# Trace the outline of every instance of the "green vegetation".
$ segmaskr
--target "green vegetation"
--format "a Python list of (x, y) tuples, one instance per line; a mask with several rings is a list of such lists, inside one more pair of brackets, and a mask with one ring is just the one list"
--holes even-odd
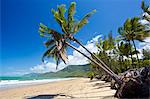
[[(141, 17), (144, 17), (142, 18), (150, 22), (150, 13), (149, 6), (145, 4), (144, 0), (143, 0), (141, 6), (142, 9), (145, 14)], [(149, 27), (150, 27), (150, 26), (149, 25)]]
[(122, 28), (121, 26), (118, 30), (119, 33), (121, 37), (120, 38), (129, 44), (130, 47), (131, 45), (131, 41), (133, 42), (134, 50), (134, 52), (131, 51), (131, 48), (130, 50), (131, 57), (132, 59), (132, 63), (133, 61), (132, 53), (135, 53), (137, 57), (138, 63), (139, 61), (138, 52), (135, 44), (135, 40), (137, 40), (141, 42), (145, 42), (144, 41), (145, 38), (150, 36), (149, 32), (150, 32), (149, 30), (146, 30), (144, 25), (139, 22), (140, 20), (140, 18), (139, 17), (135, 17), (131, 19), (127, 19), (124, 24)]
[[(58, 6), (57, 10), (51, 9), (52, 12), (56, 21), (60, 26), (62, 31), (62, 33), (56, 31), (56, 30), (48, 28), (45, 24), (40, 24), (40, 26), (39, 31), (41, 36), (47, 38), (47, 42), (45, 44), (48, 50), (44, 53), (42, 60), (44, 61), (46, 57), (47, 58), (53, 57), (56, 61), (57, 67), (61, 60), (65, 63), (66, 63), (68, 58), (67, 55), (66, 49), (69, 47), (75, 50), (81, 54), (89, 60), (91, 64), (91, 71), (87, 73), (88, 75), (91, 79), (98, 75), (100, 76), (105, 75), (106, 78), (110, 79), (110, 78), (114, 79), (117, 85), (118, 85), (116, 94), (115, 96), (119, 98), (142, 97), (147, 97), (148, 93), (146, 93), (149, 88), (148, 89), (149, 77), (149, 68), (145, 68), (139, 72), (138, 69), (127, 71), (128, 70), (134, 68), (139, 68), (147, 66), (150, 66), (150, 50), (148, 49), (143, 49), (142, 53), (137, 49), (136, 42), (145, 42), (145, 38), (150, 37), (150, 7), (146, 5), (145, 4), (143, 0), (141, 7), (144, 13), (143, 16), (134, 17), (132, 18), (128, 18), (121, 27), (118, 28), (118, 33), (120, 34), (116, 37), (113, 37), (111, 31), (108, 35), (108, 36), (96, 43), (98, 49), (98, 53), (92, 53), (77, 39), (74, 36), (84, 25), (88, 23), (88, 21), (89, 17), (97, 10), (94, 10), (86, 14), (80, 21), (76, 21), (74, 18), (76, 3), (72, 2), (68, 10), (67, 17), (65, 13), (67, 11), (65, 7), (65, 5), (61, 4), (63, 5)], [(55, 74), (51, 73), (46, 73), (42, 75), (46, 77), (50, 76), (57, 77), (58, 75), (62, 77), (71, 77), (85, 75), (86, 71), (82, 68), (76, 68), (81, 70), (80, 71), (75, 68), (71, 69), (73, 68), (68, 67), (63, 70), (56, 73)], [(79, 50), (71, 43), (72, 41), (79, 45), (88, 52), (91, 56), (88, 56), (84, 53)], [(130, 75), (123, 75), (122, 77), (118, 76), (120, 72), (121, 73), (125, 71)], [(140, 21), (144, 19), (144, 20), (147, 20), (148, 24), (142, 24)], [(138, 54), (143, 54), (143, 58), (141, 59), (140, 59)], [(143, 96), (138, 93), (143, 93), (143, 91), (145, 91)], [(143, 74), (141, 73), (144, 72)], [(106, 80), (109, 81), (111, 80)]]
[(23, 77), (35, 79), (45, 79), (56, 78), (60, 78), (75, 77), (87, 77), (89, 72), (90, 72), (91, 68), (90, 70), (91, 67), (90, 64), (85, 64), (87, 65), (72, 65), (68, 66), (65, 68), (57, 72), (53, 72), (41, 73), (32, 73), (24, 75)]
[[(113, 38), (111, 31), (108, 35), (108, 38), (104, 37), (104, 39), (100, 39), (100, 41), (96, 43), (97, 47), (99, 50), (95, 55), (101, 59), (107, 66), (117, 74), (124, 72), (130, 69), (137, 68), (145, 67), (146, 66), (150, 66), (150, 50), (149, 48), (145, 49), (142, 50), (142, 52), (138, 50), (136, 46), (135, 41), (138, 43), (141, 42), (145, 42), (144, 40), (148, 37), (150, 37), (150, 23), (148, 24), (144, 24), (140, 23), (140, 20), (146, 20), (149, 22), (150, 22), (149, 17), (150, 19), (150, 15), (149, 6), (145, 5), (144, 1), (143, 0), (141, 7), (146, 14), (147, 15), (137, 17), (129, 18), (126, 20), (122, 27), (119, 27), (118, 30), (119, 35), (118, 36)], [(99, 71), (103, 71), (97, 65), (92, 62), (91, 61), (92, 67), (92, 72), (96, 74), (95, 76), (97, 75), (101, 76), (106, 73)], [(139, 59), (138, 53), (139, 54), (143, 55), (142, 59)], [(136, 54), (136, 57), (132, 57), (135, 56)]]
[(87, 77), (87, 74), (90, 70), (90, 65), (86, 64), (88, 65), (71, 65), (55, 73), (56, 72), (51, 72), (45, 73), (40, 75), (40, 77), (47, 78), (58, 78), (63, 77), (61, 78), (72, 77)]
[[(40, 24), (40, 26), (39, 31), (41, 36), (46, 38), (48, 39), (46, 43), (45, 44), (48, 49), (44, 54), (42, 59), (44, 62), (45, 57), (50, 58), (48, 57), (53, 57), (56, 61), (56, 69), (60, 61), (61, 59), (65, 64), (68, 58), (67, 56), (66, 49), (68, 47), (70, 47), (78, 52), (87, 58), (92, 62), (96, 64), (96, 65), (100, 67), (117, 82), (121, 84), (121, 80), (119, 78), (112, 70), (108, 68), (106, 64), (95, 55), (92, 53), (79, 42), (74, 36), (84, 25), (88, 23), (88, 20), (91, 15), (95, 12), (97, 11), (95, 10), (94, 10), (88, 13), (79, 21), (74, 20), (74, 18), (76, 3), (74, 2), (72, 2), (68, 10), (67, 19), (65, 16), (66, 9), (64, 4), (63, 6), (63, 4), (57, 7), (57, 11), (56, 11), (53, 9), (51, 10), (54, 16), (54, 18), (56, 21), (60, 26), (63, 33), (60, 33), (53, 29), (48, 28), (46, 25), (42, 24)], [(71, 43), (71, 41), (75, 42), (81, 46), (95, 58), (96, 60), (88, 56), (79, 50), (74, 46)]]
[[(46, 57), (47, 58), (53, 57), (56, 61), (57, 67), (61, 60), (65, 63), (67, 62), (68, 58), (66, 50), (69, 47), (75, 50), (87, 58), (88, 58), (92, 65), (92, 72), (89, 73), (89, 76), (93, 77), (97, 74), (102, 74), (103, 72), (102, 70), (112, 78), (119, 84), (120, 84), (124, 83), (120, 79), (117, 74), (125, 71), (131, 68), (137, 68), (142, 67), (148, 65), (149, 59), (147, 59), (149, 55), (147, 57), (144, 53), (150, 53), (143, 50), (143, 52), (144, 58), (140, 60), (138, 54), (140, 53), (137, 49), (135, 42), (136, 41), (140, 42), (144, 42), (144, 38), (150, 37), (150, 33), (149, 26), (146, 24), (142, 24), (139, 22), (141, 19), (145, 19), (149, 21), (149, 6), (146, 6), (143, 1), (141, 6), (144, 12), (148, 13), (148, 15), (140, 17), (138, 17), (128, 18), (123, 25), (123, 26), (119, 27), (118, 30), (119, 36), (113, 38), (112, 33), (109, 33), (107, 38), (102, 39), (96, 44), (99, 50), (97, 53), (91, 53), (87, 48), (83, 46), (81, 42), (74, 37), (74, 33), (75, 35), (84, 25), (88, 23), (89, 16), (90, 17), (97, 10), (94, 10), (86, 14), (80, 21), (76, 21), (74, 18), (76, 3), (74, 2), (73, 1), (67, 11), (65, 7), (63, 4), (57, 7), (57, 10), (51, 9), (52, 12), (56, 21), (60, 26), (62, 31), (62, 33), (58, 32), (56, 30), (49, 28), (45, 25), (41, 23), (40, 26), (39, 31), (41, 36), (47, 38), (47, 42), (45, 44), (48, 50), (44, 53), (42, 60), (44, 61)], [(71, 43), (72, 41), (78, 44), (88, 52), (91, 56), (91, 57), (88, 56), (79, 50)], [(66, 11), (68, 12), (66, 17), (65, 15)], [(132, 57), (135, 53), (136, 57)], [(66, 74), (68, 73), (67, 71)]]

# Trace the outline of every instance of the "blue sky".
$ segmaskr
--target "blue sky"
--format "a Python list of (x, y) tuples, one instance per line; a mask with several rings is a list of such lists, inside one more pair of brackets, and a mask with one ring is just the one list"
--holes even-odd
[[(110, 31), (112, 30), (114, 36), (118, 35), (117, 32), (117, 28), (122, 25), (124, 21), (128, 18), (134, 17), (135, 16), (139, 16), (142, 12), (140, 5), (142, 0), (1, 0), (1, 5), (1, 59), (0, 70), (1, 75), (17, 75), (19, 74), (28, 72), (32, 67), (42, 63), (41, 61), (41, 57), (43, 53), (46, 49), (43, 45), (43, 43), (44, 39), (39, 36), (38, 30), (38, 26), (40, 22), (41, 22), (47, 25), (52, 28), (57, 28), (59, 32), (60, 31), (59, 27), (56, 23), (50, 11), (52, 7), (56, 9), (57, 5), (64, 4), (66, 4), (67, 9), (69, 5), (72, 1), (74, 1), (77, 3), (77, 12), (75, 16), (78, 19), (82, 19), (83, 15), (90, 11), (94, 9), (98, 10), (97, 11), (90, 19), (88, 24), (84, 27), (81, 30), (76, 36), (80, 40), (85, 44), (95, 36), (101, 34), (105, 35)], [(69, 53), (71, 54), (72, 52), (70, 49)], [(148, 0), (144, 1), (148, 2)]]

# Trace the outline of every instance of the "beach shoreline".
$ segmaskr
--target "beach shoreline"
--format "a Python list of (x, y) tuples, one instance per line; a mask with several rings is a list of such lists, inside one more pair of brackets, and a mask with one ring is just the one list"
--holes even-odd
[(52, 78), (54, 79), (40, 79), (26, 80), (4, 80), (0, 81), (0, 90), (7, 90), (17, 88), (21, 88), (22, 87), (35, 85), (46, 84), (52, 82), (62, 81), (67, 80), (76, 79), (74, 78), (54, 78), (56, 79)]
[(67, 99), (73, 98), (78, 99), (88, 99), (90, 98), (95, 99), (110, 98), (112, 99), (114, 94), (115, 94), (116, 90), (114, 90), (110, 89), (110, 83), (106, 83), (103, 81), (93, 80), (95, 81), (90, 81), (90, 79), (88, 78), (75, 78), (77, 79), (64, 80), (55, 82), (51, 82), (42, 84), (35, 85), (25, 86), (22, 87), (5, 90), (0, 90), (0, 99), (25, 99), (29, 98), (32, 99), (32, 97), (50, 97), (56, 99), (60, 99), (60, 98), (64, 99), (68, 98)]

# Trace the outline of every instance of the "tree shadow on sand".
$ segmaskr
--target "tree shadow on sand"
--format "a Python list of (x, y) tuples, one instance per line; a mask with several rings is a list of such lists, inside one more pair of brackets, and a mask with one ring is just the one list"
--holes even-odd
[[(114, 95), (104, 96), (98, 95), (96, 96), (86, 96), (88, 97), (84, 96), (76, 97), (70, 99), (116, 99), (112, 96)], [(60, 99), (61, 99), (61, 98), (60, 97)]]
[[(114, 99), (113, 96), (114, 95), (104, 96), (99, 95), (93, 96), (85, 96), (85, 94), (87, 94), (100, 92), (102, 91), (92, 91), (94, 92), (80, 93), (73, 94), (70, 96), (71, 95), (59, 94), (47, 94), (39, 95), (31, 97), (26, 98), (28, 97), (24, 98), (27, 99), (53, 99), (58, 96), (62, 97), (62, 99), (82, 99), (93, 98), (100, 99), (98, 98), (103, 99), (111, 99), (109, 98)], [(82, 96), (73, 96), (75, 95), (80, 95)], [(104, 90), (107, 91), (109, 90)], [(83, 95), (81, 95), (82, 93)]]
[(110, 84), (108, 83), (96, 83), (92, 86), (97, 88), (94, 89), (106, 88), (104, 87), (110, 87)]
[(75, 95), (80, 95), (84, 94), (82, 95), (94, 93), (99, 93), (103, 92), (110, 91), (109, 89), (105, 90), (100, 91), (102, 90), (97, 91), (93, 91), (81, 93), (76, 93), (70, 94), (74, 96)]
[(74, 97), (66, 95), (60, 94), (42, 94), (44, 95), (39, 95), (31, 97), (25, 98), (28, 99), (54, 99), (54, 97), (60, 96), (67, 97), (74, 98)]

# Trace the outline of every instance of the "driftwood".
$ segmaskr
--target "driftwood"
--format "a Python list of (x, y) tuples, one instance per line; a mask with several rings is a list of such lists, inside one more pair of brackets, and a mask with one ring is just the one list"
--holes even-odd
[[(146, 99), (144, 98), (150, 99), (150, 67), (143, 67), (145, 68), (135, 69), (129, 70), (124, 73), (123, 74), (121, 77), (121, 78), (123, 82), (117, 89), (115, 96), (115, 97), (120, 98), (142, 98)], [(114, 81), (114, 86), (112, 86), (112, 88), (115, 87), (115, 83)]]

